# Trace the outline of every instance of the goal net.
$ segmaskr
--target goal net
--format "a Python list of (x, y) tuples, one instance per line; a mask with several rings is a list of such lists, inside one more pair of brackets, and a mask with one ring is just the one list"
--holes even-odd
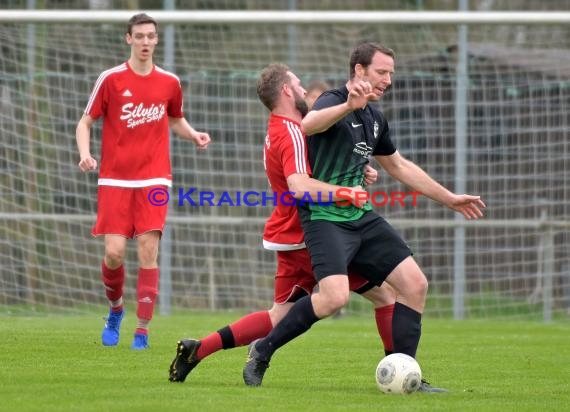
[[(184, 309), (253, 310), (271, 306), (276, 256), (262, 249), (260, 233), (271, 206), (193, 206), (186, 201), (179, 205), (179, 189), (231, 193), (268, 190), (261, 157), (268, 113), (256, 97), (255, 84), (259, 71), (270, 62), (287, 62), (306, 85), (317, 78), (337, 87), (347, 81), (349, 50), (361, 40), (377, 40), (397, 51), (393, 89), (379, 103), (390, 123), (398, 150), (451, 190), (462, 184), (467, 193), (480, 194), (488, 206), (484, 221), (468, 222), (436, 203), (420, 197), (417, 205), (374, 206), (402, 233), (430, 282), (427, 316), (552, 318), (567, 313), (570, 307), (570, 137), (570, 26), (566, 25), (531, 24), (468, 25), (465, 127), (458, 130), (457, 68), (462, 49), (457, 26), (446, 24), (319, 23), (220, 23), (160, 23), (160, 37), (155, 62), (179, 75), (185, 95), (185, 113), (195, 128), (209, 132), (213, 142), (206, 152), (199, 152), (188, 142), (173, 136), (171, 144), (174, 177), (167, 228), (160, 248), (162, 313)], [(56, 21), (4, 22), (0, 25), (0, 192), (0, 313), (78, 313), (100, 309), (106, 302), (100, 278), (103, 242), (90, 236), (96, 210), (96, 173), (80, 173), (74, 130), (99, 73), (128, 59), (129, 50), (122, 39), (126, 24), (111, 20), (104, 22), (65, 23)], [(133, 302), (137, 267), (135, 249), (131, 241), (126, 262), (127, 275), (126, 302)], [(382, 172), (370, 191), (408, 191)], [(92, 153), (99, 158), (100, 121), (92, 136)], [(369, 311), (368, 304), (354, 297), (350, 311)], [(463, 147), (457, 142), (458, 131), (466, 136)], [(458, 182), (459, 169), (465, 178)]]

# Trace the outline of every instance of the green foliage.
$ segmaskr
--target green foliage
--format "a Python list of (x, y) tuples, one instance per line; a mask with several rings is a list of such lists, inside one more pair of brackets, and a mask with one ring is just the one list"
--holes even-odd
[(131, 310), (125, 319), (121, 342), (117, 348), (101, 347), (99, 334), (103, 323), (99, 316), (81, 317), (3, 317), (0, 326), (2, 341), (0, 379), (2, 383), (1, 411), (163, 411), (328, 411), (369, 411), (376, 410), (419, 411), (507, 411), (566, 410), (570, 397), (567, 387), (567, 360), (563, 354), (567, 351), (568, 323), (547, 324), (526, 322), (468, 321), (460, 322), (424, 319), (422, 345), (417, 356), (425, 376), (431, 383), (451, 389), (450, 394), (416, 394), (409, 396), (384, 396), (374, 385), (374, 368), (382, 356), (374, 323), (371, 318), (350, 316), (336, 320), (325, 320), (316, 325), (308, 332), (277, 352), (261, 388), (246, 388), (240, 377), (246, 353), (245, 347), (220, 352), (202, 362), (183, 384), (174, 384), (167, 381), (167, 369), (174, 354), (176, 340), (186, 336), (201, 337), (238, 318), (240, 314), (189, 313), (168, 317), (158, 317), (153, 321), (150, 338), (151, 350), (136, 353), (129, 349), (135, 322)]

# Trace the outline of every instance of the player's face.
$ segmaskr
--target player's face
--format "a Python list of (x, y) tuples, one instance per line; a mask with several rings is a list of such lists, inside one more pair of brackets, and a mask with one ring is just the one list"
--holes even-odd
[(294, 90), (293, 92), (295, 99), (295, 105), (296, 109), (300, 112), (302, 117), (305, 117), (309, 110), (309, 108), (305, 99)]
[(126, 35), (127, 44), (131, 45), (131, 54), (137, 59), (141, 61), (152, 59), (155, 47), (158, 42), (158, 35), (154, 24), (150, 23), (144, 23), (146, 24), (134, 25), (132, 28), (132, 33)]
[(370, 65), (363, 70), (362, 79), (370, 83), (376, 96), (378, 101), (390, 87), (392, 82), (392, 76), (394, 72), (394, 58), (379, 52), (376, 52), (372, 60)]
[(291, 79), (291, 83), (290, 83), (295, 104), (295, 108), (300, 112), (303, 118), (308, 112), (308, 108), (307, 104), (305, 100), (306, 90), (302, 87), (300, 79), (293, 73), (289, 72), (289, 75)]

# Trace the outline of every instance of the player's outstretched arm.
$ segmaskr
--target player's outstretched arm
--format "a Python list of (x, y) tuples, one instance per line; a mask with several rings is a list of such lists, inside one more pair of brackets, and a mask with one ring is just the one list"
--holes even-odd
[(485, 203), (481, 200), (480, 196), (477, 196), (465, 194), (461, 195), (453, 194), (453, 195), (450, 201), (447, 205), (448, 207), (457, 212), (462, 214), (465, 218), (470, 219), (477, 219), (484, 216), (483, 215), (482, 209), (486, 208)]
[(169, 117), (169, 124), (173, 132), (177, 135), (185, 139), (191, 140), (197, 147), (199, 149), (206, 150), (211, 140), (209, 134), (204, 132), (200, 132), (196, 130), (187, 122), (185, 118), (177, 118)]
[(91, 128), (95, 120), (88, 115), (84, 114), (78, 123), (76, 130), (76, 140), (80, 157), (80, 160), (78, 165), (81, 171), (85, 172), (91, 170), (96, 170), (97, 166), (97, 161), (90, 155), (90, 134)]
[(406, 185), (420, 192), (427, 197), (440, 203), (461, 214), (468, 219), (477, 219), (483, 216), (483, 210), (486, 206), (479, 196), (468, 195), (466, 194), (460, 195), (453, 193), (433, 179), (422, 169), (414, 163), (406, 159), (397, 152), (389, 156), (374, 156), (377, 160), (390, 175)]

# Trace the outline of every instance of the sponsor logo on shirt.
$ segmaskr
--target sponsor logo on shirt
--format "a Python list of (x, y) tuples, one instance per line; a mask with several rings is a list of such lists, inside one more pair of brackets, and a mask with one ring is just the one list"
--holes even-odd
[(369, 157), (372, 152), (372, 147), (370, 147), (365, 143), (367, 142), (359, 142), (354, 146), (353, 153), (360, 155), (364, 157)]
[(131, 102), (123, 104), (120, 119), (127, 122), (127, 128), (134, 128), (143, 124), (160, 121), (164, 116), (166, 112), (166, 108), (164, 104), (155, 105), (154, 103), (147, 107), (142, 102), (137, 105)]

